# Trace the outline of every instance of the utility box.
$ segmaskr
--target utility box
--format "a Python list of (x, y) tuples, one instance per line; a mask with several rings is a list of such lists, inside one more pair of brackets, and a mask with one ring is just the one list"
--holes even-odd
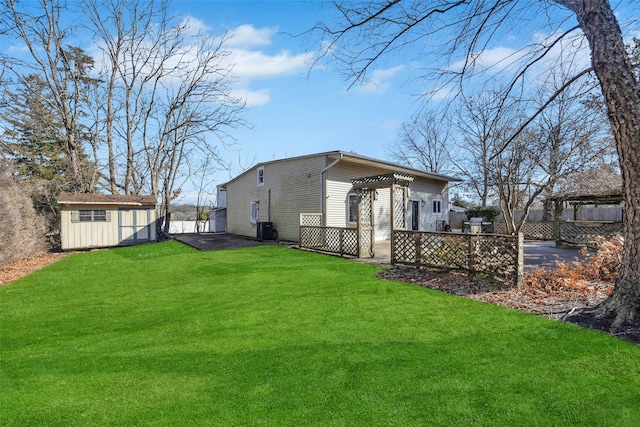
[(273, 240), (275, 239), (274, 235), (273, 222), (257, 222), (257, 239), (261, 241), (264, 240)]

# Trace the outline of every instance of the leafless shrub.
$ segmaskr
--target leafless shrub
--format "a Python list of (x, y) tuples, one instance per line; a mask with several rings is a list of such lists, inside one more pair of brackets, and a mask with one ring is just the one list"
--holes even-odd
[(45, 228), (45, 221), (36, 212), (27, 191), (12, 177), (4, 173), (0, 177), (0, 266), (22, 259), (34, 256), (47, 250), (44, 238)]

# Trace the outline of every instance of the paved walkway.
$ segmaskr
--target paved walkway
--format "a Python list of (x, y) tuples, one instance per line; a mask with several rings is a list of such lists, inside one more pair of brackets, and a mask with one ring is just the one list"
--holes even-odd
[(202, 234), (177, 234), (173, 236), (176, 240), (200, 250), (217, 250), (264, 245), (275, 244), (275, 241), (260, 241), (247, 237), (223, 233), (206, 233)]
[[(554, 242), (544, 241), (526, 242), (524, 250), (525, 271), (538, 267), (547, 269), (555, 267), (555, 261), (570, 261), (583, 258), (578, 249), (572, 248), (556, 247)], [(175, 239), (200, 250), (218, 250), (245, 247), (276, 244), (276, 241), (259, 241), (253, 238), (223, 233), (207, 233), (203, 234), (184, 234), (174, 235)], [(378, 264), (390, 264), (391, 258), (390, 241), (377, 241), (375, 248), (375, 259), (360, 259), (360, 261)]]

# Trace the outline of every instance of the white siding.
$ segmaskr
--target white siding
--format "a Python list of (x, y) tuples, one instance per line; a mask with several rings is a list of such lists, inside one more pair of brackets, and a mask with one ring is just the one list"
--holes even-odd
[[(345, 227), (356, 226), (348, 223), (348, 196), (352, 190), (352, 180), (355, 179), (380, 174), (389, 173), (389, 170), (380, 168), (374, 168), (351, 163), (341, 162), (332, 168), (327, 172), (326, 189), (326, 226)], [(374, 203), (374, 216), (375, 234), (376, 240), (388, 240), (390, 236), (390, 188), (379, 188)]]
[(320, 212), (321, 206), (321, 171), (326, 166), (325, 156), (319, 156), (286, 160), (265, 164), (259, 167), (264, 167), (264, 184), (259, 186), (257, 182), (257, 168), (253, 168), (231, 182), (227, 184), (227, 232), (234, 234), (256, 237), (256, 225), (251, 223), (251, 204), (254, 200), (259, 202), (259, 216), (258, 221), (269, 221), (269, 191), (271, 191), (270, 209), (271, 213), (270, 219), (278, 233), (279, 240), (299, 241), (299, 213), (304, 212)]
[[(376, 168), (350, 163), (339, 163), (327, 173), (326, 226), (348, 227), (353, 225), (348, 224), (348, 195), (352, 189), (352, 179), (380, 174), (389, 173), (389, 169)], [(406, 209), (407, 215), (405, 221), (406, 226), (410, 229), (410, 211), (409, 200), (425, 200), (425, 205), (420, 207), (419, 229), (423, 231), (436, 231), (436, 220), (443, 220), (448, 221), (448, 213), (446, 208), (448, 204), (446, 186), (446, 182), (417, 177), (410, 186)], [(390, 239), (391, 195), (391, 188), (379, 188), (377, 192), (377, 198), (374, 202), (375, 240), (386, 240)], [(432, 212), (432, 202), (434, 198), (442, 199), (442, 214), (436, 216)]]
[[(226, 184), (227, 232), (256, 238), (256, 226), (251, 221), (251, 204), (255, 201), (259, 202), (259, 221), (269, 221), (269, 190), (271, 190), (271, 219), (281, 240), (299, 241), (299, 213), (325, 212), (324, 222), (328, 226), (345, 227), (356, 226), (348, 223), (348, 196), (352, 189), (352, 179), (392, 172), (390, 168), (370, 166), (343, 160), (330, 167), (324, 174), (325, 182), (322, 188), (322, 170), (328, 166), (332, 160), (323, 155), (317, 155), (265, 163), (253, 168)], [(412, 197), (425, 199), (425, 206), (421, 209), (420, 230), (435, 230), (435, 219), (448, 219), (447, 213), (446, 182), (424, 178), (417, 178), (410, 189)], [(385, 240), (390, 238), (391, 188), (379, 188), (374, 203), (374, 216), (376, 240)], [(441, 197), (443, 213), (439, 217), (435, 217), (430, 210), (433, 197)], [(264, 168), (264, 185), (257, 185), (257, 167)], [(407, 205), (407, 222), (410, 213)]]
[[(416, 178), (409, 188), (409, 200), (418, 200), (421, 202), (419, 228), (420, 231), (436, 231), (436, 220), (443, 220), (449, 223), (448, 212), (448, 201), (447, 188), (443, 182), (429, 180), (422, 178)], [(434, 198), (441, 200), (441, 214), (434, 214), (432, 207)], [(407, 220), (408, 228), (410, 228), (410, 209), (407, 209)], [(424, 200), (424, 206), (421, 205)]]

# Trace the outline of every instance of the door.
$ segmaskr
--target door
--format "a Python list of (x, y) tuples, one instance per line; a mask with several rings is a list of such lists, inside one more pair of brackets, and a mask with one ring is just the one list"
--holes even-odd
[(411, 230), (415, 231), (419, 230), (419, 212), (420, 202), (418, 201), (413, 200), (412, 202), (411, 200)]
[(149, 222), (150, 213), (148, 210), (120, 209), (119, 212), (119, 242), (122, 244), (127, 244), (145, 242), (150, 241)]

